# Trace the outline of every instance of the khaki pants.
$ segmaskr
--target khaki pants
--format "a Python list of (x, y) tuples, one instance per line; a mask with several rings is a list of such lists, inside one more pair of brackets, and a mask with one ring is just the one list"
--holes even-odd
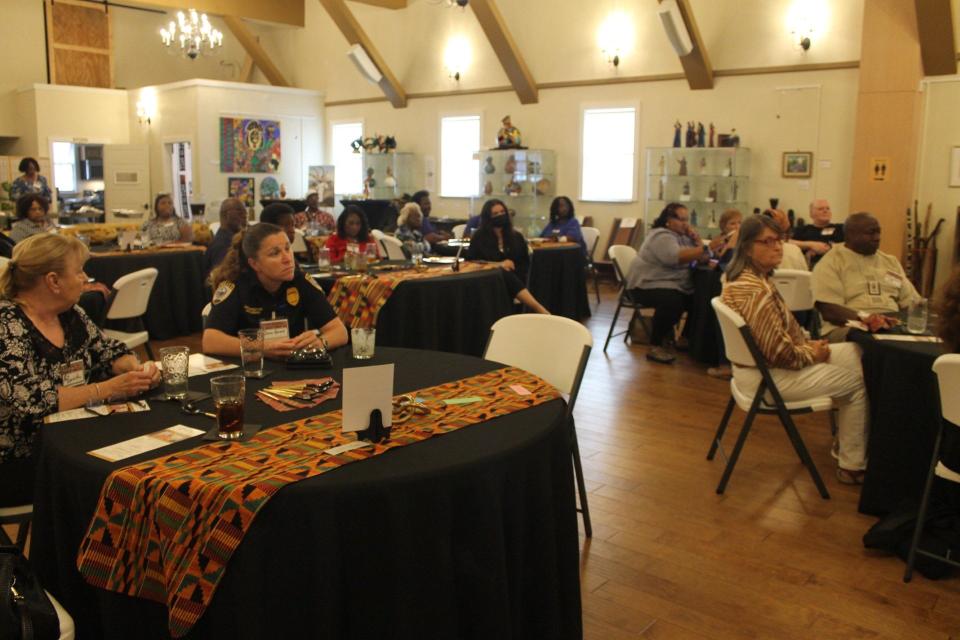
[[(854, 343), (830, 344), (830, 357), (827, 362), (813, 365), (799, 370), (771, 369), (771, 375), (785, 402), (800, 401), (817, 396), (830, 396), (838, 407), (839, 467), (850, 470), (861, 470), (866, 468), (867, 404), (862, 371), (860, 348)], [(762, 379), (758, 369), (733, 366), (736, 383), (744, 389), (755, 390)]]

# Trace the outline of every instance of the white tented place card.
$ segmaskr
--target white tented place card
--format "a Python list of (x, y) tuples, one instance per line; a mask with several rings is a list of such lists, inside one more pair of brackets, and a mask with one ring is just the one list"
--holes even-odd
[(334, 456), (353, 450), (371, 446), (375, 443), (359, 440), (354, 442), (345, 444), (325, 450), (324, 453)]
[(149, 404), (144, 400), (136, 401), (97, 405), (62, 411), (45, 416), (43, 422), (49, 424), (80, 419), (85, 419), (108, 415), (112, 413), (133, 413), (147, 411), (151, 410)]
[(343, 369), (342, 431), (353, 432), (366, 430), (370, 424), (370, 415), (373, 410), (380, 409), (383, 427), (392, 426), (394, 364), (373, 366)]
[(259, 325), (262, 330), (264, 342), (269, 342), (290, 339), (288, 319), (275, 319), (273, 320), (262, 320)]
[(913, 342), (939, 343), (943, 341), (939, 337), (933, 336), (899, 334), (898, 334), (874, 334), (874, 339), (879, 340)]
[(111, 462), (115, 462), (166, 446), (186, 439), (203, 435), (205, 431), (182, 425), (176, 425), (171, 427), (112, 445), (89, 451), (89, 455)]

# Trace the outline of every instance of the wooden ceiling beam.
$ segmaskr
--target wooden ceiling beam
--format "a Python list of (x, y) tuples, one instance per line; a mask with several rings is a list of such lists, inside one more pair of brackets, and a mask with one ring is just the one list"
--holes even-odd
[(691, 53), (685, 56), (678, 56), (690, 87), (692, 90), (712, 89), (714, 85), (714, 78), (713, 69), (696, 22), (689, 0), (676, 0), (693, 47)]
[(538, 102), (538, 91), (536, 83), (494, 0), (471, 0), (469, 4), (499, 60), (522, 104), (533, 104)]
[(300, 27), (305, 27), (305, 13), (304, 0), (271, 0), (267, 2), (260, 0), (137, 0), (142, 4), (184, 11), (194, 7), (198, 12), (221, 16), (233, 16)]
[(920, 45), (923, 70), (925, 76), (952, 75), (957, 72), (956, 47), (951, 2), (950, 0), (915, 0), (915, 4), (918, 41)]
[(364, 50), (381, 73), (382, 77), (378, 85), (391, 103), (396, 108), (403, 108), (407, 106), (407, 97), (405, 91), (357, 20), (346, 4), (344, 0), (319, 0), (320, 4), (324, 7), (350, 45), (359, 44)]
[(353, 0), (356, 2), (360, 3), (388, 9), (397, 10), (406, 8), (408, 3), (407, 0)]
[(290, 86), (288, 82), (279, 69), (273, 62), (255, 35), (243, 21), (242, 19), (234, 16), (227, 15), (222, 17), (230, 30), (240, 43), (254, 63), (263, 73), (272, 85), (286, 87)]

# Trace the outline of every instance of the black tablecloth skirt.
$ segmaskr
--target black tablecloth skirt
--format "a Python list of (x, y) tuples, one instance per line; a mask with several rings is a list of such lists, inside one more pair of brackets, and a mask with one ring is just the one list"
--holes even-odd
[[(369, 639), (374, 638), (503, 639), (581, 638), (577, 519), (568, 430), (563, 423), (564, 403), (558, 400), (416, 444), (285, 487), (259, 512), (229, 565), (209, 607), (188, 638), (270, 639), (291, 638)], [(83, 452), (177, 423), (208, 429), (209, 419), (180, 414), (175, 404), (157, 401), (149, 413), (45, 426), (41, 437), (31, 558), (44, 584), (76, 618), (79, 638), (166, 638), (165, 606), (88, 586), (76, 571), (76, 554), (108, 472), (118, 467)], [(494, 363), (458, 355), (380, 348), (370, 364), (396, 363), (395, 390), (405, 392), (495, 369)], [(274, 425), (311, 415), (310, 409), (277, 414), (260, 403), (248, 403), (247, 421)], [(355, 365), (341, 348), (334, 355), (334, 377), (341, 378), (339, 367)], [(281, 371), (272, 377), (294, 378), (315, 373)], [(198, 445), (192, 440), (169, 446), (163, 453)], [(190, 378), (191, 389), (207, 389), (207, 379)], [(128, 460), (126, 464), (157, 456), (155, 452)], [(248, 392), (264, 383), (248, 381)], [(339, 409), (339, 398), (323, 408)]]
[(692, 323), (688, 333), (689, 349), (690, 356), (702, 363), (713, 365), (718, 364), (720, 355), (720, 331), (716, 314), (711, 304), (712, 298), (720, 295), (722, 291), (721, 277), (722, 273), (714, 269), (698, 268), (693, 271), (694, 290), (692, 310), (688, 322)]
[(578, 321), (591, 315), (587, 294), (586, 279), (586, 259), (580, 246), (570, 246), (534, 250), (531, 262), (529, 280), (529, 292), (553, 314), (567, 317)]
[(139, 254), (102, 256), (92, 253), (84, 268), (86, 273), (98, 281), (111, 286), (119, 277), (144, 268), (153, 267), (158, 268), (158, 276), (152, 292), (144, 320), (151, 339), (162, 340), (196, 333), (202, 330), (201, 311), (208, 300), (203, 284), (203, 251), (192, 251), (161, 250), (156, 252)]
[[(941, 417), (937, 379), (931, 368), (943, 348), (940, 344), (878, 341), (860, 331), (850, 331), (850, 339), (863, 348), (863, 369), (869, 404), (870, 422), (868, 437), (868, 464), (859, 502), (859, 512), (873, 515), (886, 515), (904, 501), (919, 502), (930, 463), (936, 434)], [(941, 456), (952, 469), (960, 469), (960, 441), (954, 428), (945, 432)]]

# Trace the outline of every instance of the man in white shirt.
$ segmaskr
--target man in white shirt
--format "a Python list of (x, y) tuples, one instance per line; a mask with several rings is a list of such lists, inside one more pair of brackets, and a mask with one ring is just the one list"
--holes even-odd
[(813, 270), (812, 286), (816, 305), (824, 320), (822, 334), (835, 343), (844, 340), (847, 332), (846, 323), (851, 320), (859, 321), (873, 331), (891, 327), (899, 321), (890, 316), (920, 297), (896, 258), (879, 250), (881, 230), (879, 222), (869, 213), (855, 213), (848, 218), (845, 225), (845, 243), (834, 247), (826, 253)]

